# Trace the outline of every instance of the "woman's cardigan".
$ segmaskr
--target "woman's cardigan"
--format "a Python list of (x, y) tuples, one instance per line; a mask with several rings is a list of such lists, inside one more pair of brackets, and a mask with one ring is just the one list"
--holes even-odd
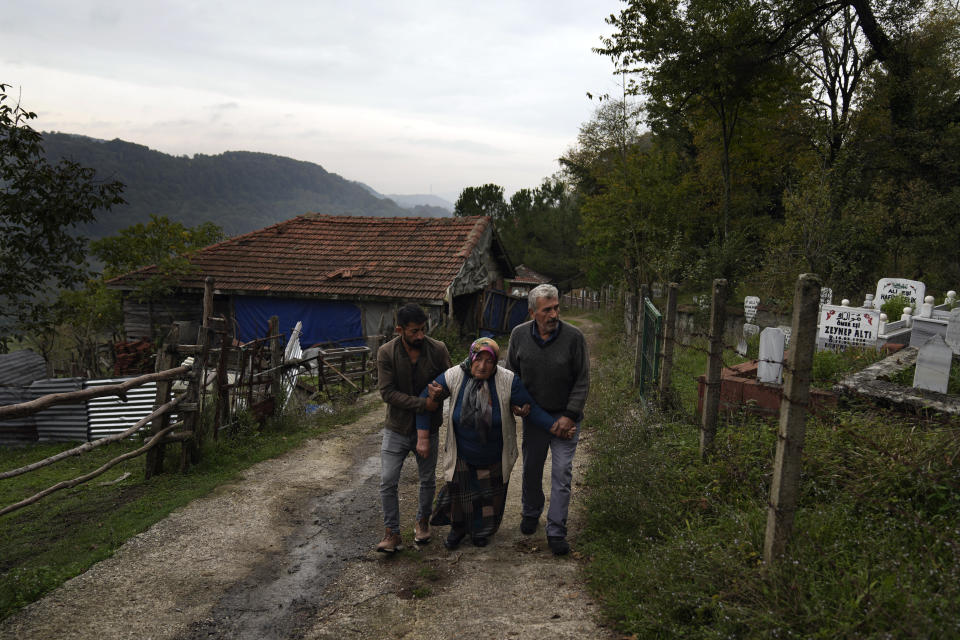
[[(503, 444), (501, 455), (503, 478), (507, 481), (518, 457), (517, 434), (516, 421), (510, 408), (515, 373), (497, 365), (494, 377), (494, 388), (500, 413)], [(454, 406), (459, 397), (460, 391), (466, 377), (464, 370), (459, 364), (441, 374), (450, 393), (451, 404), (445, 418), (447, 428), (444, 441), (443, 475), (446, 482), (452, 481), (457, 459), (457, 444), (453, 422)], [(532, 406), (530, 418), (534, 423), (548, 431), (553, 423), (553, 418), (537, 406)], [(422, 421), (418, 413), (418, 429)]]

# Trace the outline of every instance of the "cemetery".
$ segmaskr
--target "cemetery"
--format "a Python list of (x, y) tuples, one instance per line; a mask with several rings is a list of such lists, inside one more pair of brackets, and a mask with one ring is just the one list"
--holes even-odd
[[(881, 404), (914, 411), (960, 415), (960, 367), (957, 356), (960, 352), (960, 309), (955, 290), (947, 292), (941, 304), (936, 304), (935, 296), (927, 295), (924, 283), (900, 278), (884, 278), (879, 281), (875, 292), (867, 294), (861, 306), (853, 306), (847, 298), (834, 305), (830, 287), (822, 287), (817, 326), (817, 358), (828, 359), (829, 353), (863, 352), (866, 366), (837, 380), (831, 389), (811, 388), (810, 409), (836, 405), (839, 395), (862, 397)], [(746, 410), (772, 416), (779, 411), (782, 395), (783, 371), (790, 345), (790, 327), (755, 325), (760, 298), (747, 295), (744, 300), (744, 321), (738, 331), (737, 353), (742, 357), (752, 356), (750, 344), (756, 348), (755, 358), (740, 364), (724, 367), (721, 373), (720, 409), (724, 411)], [(700, 409), (705, 395), (705, 376), (699, 379)], [(891, 322), (884, 310), (894, 309), (898, 318)]]

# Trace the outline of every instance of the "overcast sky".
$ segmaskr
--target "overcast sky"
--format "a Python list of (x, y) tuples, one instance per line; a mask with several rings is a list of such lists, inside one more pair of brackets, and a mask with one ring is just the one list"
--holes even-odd
[(263, 151), (314, 162), (349, 179), (362, 181), (383, 193), (433, 193), (453, 201), (464, 187), (491, 182), (503, 185), (508, 195), (521, 187), (534, 187), (558, 169), (556, 159), (574, 143), (580, 125), (590, 117), (596, 105), (584, 95), (617, 91), (610, 61), (590, 51), (609, 30), (603, 18), (621, 8), (618, 0), (533, 0), (470, 2), (428, 0), (335, 2), (331, 0), (247, 2), (243, 1), (35, 0), (7, 3), (0, 18), (0, 82), (14, 85), (9, 91), (38, 116), (34, 128), (136, 142), (173, 155), (214, 154), (229, 150)]

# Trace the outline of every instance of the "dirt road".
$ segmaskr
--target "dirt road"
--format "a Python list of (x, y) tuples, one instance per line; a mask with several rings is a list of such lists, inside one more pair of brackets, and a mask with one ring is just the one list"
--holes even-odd
[[(116, 554), (0, 624), (0, 638), (150, 639), (393, 638), (597, 638), (614, 637), (597, 623), (596, 607), (583, 589), (577, 554), (556, 559), (547, 549), (542, 524), (532, 537), (519, 533), (520, 464), (513, 470), (503, 526), (486, 548), (474, 548), (467, 541), (454, 553), (442, 548), (446, 527), (438, 530), (432, 543), (389, 556), (372, 551), (382, 532), (378, 490), (380, 433), (384, 405), (374, 393), (362, 399), (369, 410), (362, 418), (279, 458), (255, 465), (238, 481), (186, 506), (123, 545)], [(411, 457), (405, 464), (401, 484), (401, 511), (405, 541), (411, 544), (416, 502), (416, 467)], [(582, 433), (576, 461), (570, 528), (573, 547), (582, 523), (580, 477), (591, 446), (588, 428)], [(549, 473), (544, 487), (549, 496)]]

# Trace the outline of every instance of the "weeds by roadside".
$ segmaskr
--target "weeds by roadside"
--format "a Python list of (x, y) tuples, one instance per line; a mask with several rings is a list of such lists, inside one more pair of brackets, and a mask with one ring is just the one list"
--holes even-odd
[[(175, 470), (177, 455), (168, 454), (167, 472), (145, 482), (143, 457), (125, 461), (95, 480), (51, 496), (23, 509), (0, 518), (0, 620), (109, 556), (129, 538), (141, 532), (173, 511), (236, 477), (238, 473), (260, 461), (275, 457), (300, 445), (304, 440), (321, 434), (339, 424), (351, 422), (363, 411), (361, 407), (344, 407), (336, 415), (288, 416), (270, 421), (261, 429), (241, 428), (206, 447), (201, 462), (184, 475)], [(0, 505), (10, 504), (55, 483), (94, 468), (139, 444), (133, 440), (112, 444), (21, 476), (0, 481)], [(0, 470), (14, 469), (74, 446), (70, 443), (19, 448), (0, 448)]]
[(960, 427), (852, 405), (808, 421), (799, 510), (787, 557), (771, 567), (761, 562), (776, 432), (775, 422), (743, 414), (730, 417), (719, 428), (714, 457), (706, 464), (699, 462), (697, 425), (690, 418), (694, 394), (680, 390), (685, 407), (673, 415), (641, 409), (631, 388), (632, 356), (622, 336), (606, 329), (595, 368), (587, 421), (596, 434), (589, 474), (588, 521), (579, 546), (591, 559), (586, 572), (592, 589), (603, 604), (605, 614), (621, 631), (645, 638), (767, 638), (958, 637), (960, 625)]

